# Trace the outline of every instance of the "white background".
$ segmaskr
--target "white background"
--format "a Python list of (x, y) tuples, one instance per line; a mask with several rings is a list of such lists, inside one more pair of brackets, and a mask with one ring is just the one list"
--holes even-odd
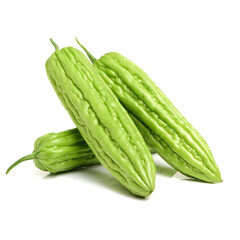
[[(1, 150), (0, 171), (0, 239), (42, 239), (195, 239), (240, 239), (239, 227), (240, 221), (239, 175), (240, 161), (239, 152), (240, 118), (239, 113), (240, 93), (240, 8), (239, 1), (204, 1), (103, 1), (23, 1), (1, 1), (0, 10), (1, 35), (0, 40), (0, 67), (1, 71), (0, 104), (1, 108), (0, 141)], [(154, 156), (157, 166), (156, 189), (150, 197), (145, 200), (134, 197), (128, 192), (100, 166), (55, 176), (51, 176), (37, 169), (31, 161), (22, 163), (6, 176), (5, 172), (8, 166), (24, 155), (31, 153), (35, 139), (48, 132), (56, 132), (75, 127), (56, 96), (47, 78), (45, 71), (45, 62), (54, 50), (48, 39), (52, 36), (60, 47), (73, 46), (78, 47), (75, 41), (75, 36), (98, 58), (106, 52), (117, 51), (136, 63), (146, 72), (207, 141), (219, 166), (224, 181), (219, 184), (209, 184), (191, 181), (179, 174), (175, 174), (171, 168), (163, 164), (159, 157)]]

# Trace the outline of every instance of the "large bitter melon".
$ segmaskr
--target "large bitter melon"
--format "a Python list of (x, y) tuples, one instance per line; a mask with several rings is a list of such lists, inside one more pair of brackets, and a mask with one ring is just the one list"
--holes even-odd
[(213, 183), (222, 181), (219, 169), (215, 162), (209, 147), (203, 138), (198, 132), (183, 116), (143, 70), (135, 64), (117, 52), (113, 52), (107, 53), (97, 60), (91, 54), (87, 49), (78, 42), (87, 54), (94, 66), (98, 71), (100, 76), (104, 80), (129, 112), (138, 128), (143, 135), (145, 140), (165, 161), (177, 170), (185, 175), (199, 179), (204, 181)]
[(154, 189), (155, 185), (155, 176), (156, 172), (154, 163), (150, 152), (142, 136), (128, 114), (109, 87), (100, 77), (97, 71), (80, 51), (72, 47), (67, 47), (59, 50), (56, 44), (52, 41), (55, 46), (56, 50), (46, 62), (46, 70), (49, 79), (63, 105), (69, 114), (85, 140), (103, 166), (125, 186), (129, 190), (133, 193), (140, 196), (149, 196)]

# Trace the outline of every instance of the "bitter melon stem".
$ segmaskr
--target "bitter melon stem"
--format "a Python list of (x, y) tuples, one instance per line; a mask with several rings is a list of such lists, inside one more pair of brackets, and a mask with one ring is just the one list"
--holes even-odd
[(58, 50), (59, 48), (57, 44), (56, 44), (52, 38), (50, 38), (50, 41), (55, 48), (55, 50)]
[(7, 169), (6, 174), (8, 174), (12, 168), (13, 168), (17, 165), (23, 162), (24, 161), (31, 160), (35, 158), (36, 157), (36, 153), (34, 153), (32, 154), (26, 155), (26, 156), (18, 160), (14, 163)]
[(84, 46), (78, 41), (77, 37), (75, 38), (79, 46), (80, 44), (81, 47), (85, 52), (92, 63), (93, 63), (97, 60)]

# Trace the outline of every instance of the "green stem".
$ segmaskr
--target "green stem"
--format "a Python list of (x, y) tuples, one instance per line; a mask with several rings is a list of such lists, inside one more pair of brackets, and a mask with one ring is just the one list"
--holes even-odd
[(77, 42), (85, 52), (92, 63), (93, 63), (97, 60), (84, 46), (78, 41), (77, 37), (75, 38)]
[(56, 44), (52, 38), (50, 38), (50, 41), (55, 48), (55, 50), (58, 50), (59, 48), (57, 44)]
[(24, 161), (31, 160), (35, 158), (35, 153), (31, 154), (30, 154), (18, 160), (14, 163), (7, 169), (6, 174), (8, 174), (12, 168), (13, 168), (17, 165), (23, 162)]

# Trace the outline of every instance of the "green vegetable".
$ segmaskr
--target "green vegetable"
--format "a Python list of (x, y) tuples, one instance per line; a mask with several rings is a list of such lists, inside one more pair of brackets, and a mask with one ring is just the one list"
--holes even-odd
[(9, 167), (6, 173), (8, 174), (11, 169), (17, 165), (24, 161), (33, 159), (35, 166), (40, 169), (44, 171), (48, 171), (52, 173), (58, 173), (68, 171), (78, 167), (91, 166), (99, 163), (99, 162), (77, 129), (72, 129), (57, 133), (50, 133), (40, 137), (36, 140), (34, 145), (34, 149), (32, 153), (20, 159), (13, 164)]
[(127, 110), (131, 113), (135, 123), (140, 131), (143, 135), (146, 142), (150, 145), (154, 146), (155, 150), (163, 159), (177, 170), (186, 175), (192, 177), (208, 182), (222, 182), (220, 172), (213, 158), (213, 156), (206, 142), (193, 126), (188, 122), (150, 78), (146, 73), (135, 64), (120, 54), (115, 52), (111, 52), (104, 55), (97, 61), (78, 41), (80, 46), (84, 49), (91, 61), (101, 77), (107, 84), (115, 94)]
[(34, 149), (32, 153), (20, 159), (14, 163), (7, 169), (6, 174), (13, 168), (17, 165), (25, 161), (29, 160), (33, 160), (36, 167), (44, 171), (48, 171), (55, 174), (72, 170), (79, 167), (83, 167), (95, 165), (100, 163), (95, 156), (79, 132), (77, 128), (72, 129), (57, 133), (49, 133), (45, 135), (40, 137), (36, 140), (34, 145)]
[(46, 70), (50, 81), (63, 105), (68, 112), (83, 137), (97, 158), (105, 168), (123, 184), (128, 190), (137, 195), (142, 196), (149, 196), (154, 189), (156, 170), (151, 154), (140, 133), (126, 111), (108, 86), (100, 77), (98, 73), (84, 55), (77, 49), (70, 47), (59, 50), (55, 43), (56, 50), (46, 62)]

